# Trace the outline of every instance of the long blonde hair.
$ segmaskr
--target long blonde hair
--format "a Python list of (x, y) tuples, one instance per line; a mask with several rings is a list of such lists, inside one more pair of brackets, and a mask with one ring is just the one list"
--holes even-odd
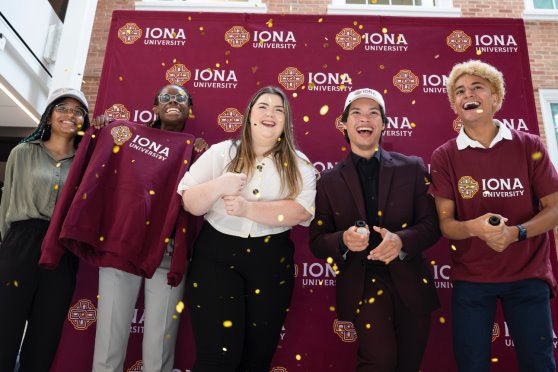
[(286, 199), (292, 199), (298, 195), (302, 189), (302, 178), (299, 170), (297, 160), (301, 158), (296, 154), (296, 147), (294, 141), (292, 115), (290, 105), (287, 97), (281, 89), (273, 86), (267, 86), (257, 91), (251, 99), (245, 111), (243, 119), (242, 130), (239, 136), (233, 143), (233, 147), (237, 149), (236, 154), (227, 167), (227, 171), (234, 172), (241, 172), (246, 174), (248, 178), (252, 178), (256, 162), (256, 157), (252, 145), (252, 140), (250, 121), (251, 111), (257, 100), (264, 94), (274, 94), (280, 96), (282, 100), (285, 117), (284, 129), (277, 142), (264, 156), (272, 155), (274, 164), (280, 176), (281, 182), (281, 192), (288, 190)]

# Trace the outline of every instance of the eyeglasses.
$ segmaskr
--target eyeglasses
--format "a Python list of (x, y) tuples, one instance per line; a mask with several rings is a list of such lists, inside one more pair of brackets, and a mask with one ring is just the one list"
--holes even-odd
[(167, 103), (171, 101), (172, 100), (174, 100), (179, 103), (186, 102), (187, 98), (188, 100), (188, 95), (186, 94), (177, 94), (173, 95), (165, 94), (160, 94), (158, 97), (160, 103)]
[(66, 114), (68, 113), (72, 114), (76, 117), (78, 118), (82, 118), (86, 116), (87, 114), (86, 110), (80, 107), (77, 107), (73, 108), (68, 106), (64, 104), (59, 104), (54, 106), (54, 110), (62, 114)]

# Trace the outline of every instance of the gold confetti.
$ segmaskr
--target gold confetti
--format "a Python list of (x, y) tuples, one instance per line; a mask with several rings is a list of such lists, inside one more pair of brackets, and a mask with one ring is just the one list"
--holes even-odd
[(232, 327), (233, 324), (232, 321), (228, 320), (224, 320), (226, 321), (223, 321), (223, 327), (228, 328)]
[(381, 289), (377, 291), (377, 295), (379, 296), (383, 294), (383, 290)]
[(83, 131), (78, 131), (76, 134), (79, 136), (82, 136), (86, 133)]
[(334, 306), (330, 306), (329, 309), (332, 313), (333, 312), (335, 311), (335, 307)]
[(382, 215), (382, 211), (380, 210), (378, 210), (377, 214), (380, 218)]
[(406, 228), (407, 227), (407, 223), (403, 223), (402, 228)]
[(338, 55), (336, 57), (337, 62), (338, 61), (342, 58)]
[(359, 23), (357, 21), (353, 21), (353, 25), (355, 26)]
[(268, 27), (269, 28), (273, 27), (273, 20), (271, 19), (269, 19), (266, 23)]
[(168, 237), (164, 239), (164, 243), (167, 244), (168, 244), (170, 240)]
[(491, 362), (496, 363), (500, 360), (499, 359), (495, 357), (493, 357), (492, 359), (491, 357)]
[(323, 105), (320, 109), (320, 115), (324, 116), (325, 115), (328, 113), (329, 109), (328, 105)]
[(53, 187), (54, 190), (58, 190), (59, 189), (59, 185), (57, 184), (56, 183)]
[(327, 257), (326, 262), (331, 265), (333, 262), (333, 258), (331, 257)]
[(411, 105), (415, 105), (416, 101), (417, 100), (413, 100), (411, 103), (413, 104)]
[(481, 55), (482, 53), (483, 52), (479, 49), (477, 49), (476, 52), (477, 55)]
[(284, 220), (284, 215), (278, 215), (277, 219), (280, 223), (281, 222)]
[(310, 119), (308, 116), (304, 116), (303, 119), (303, 121), (307, 123), (308, 121), (309, 123)]
[(268, 243), (270, 239), (270, 236), (268, 236), (264, 239), (264, 243)]
[(153, 190), (149, 190), (149, 194), (151, 195), (155, 195), (155, 191)]
[(216, 63), (215, 65), (218, 69), (220, 67), (220, 63)]
[(194, 282), (193, 285), (194, 288), (197, 288), (198, 286), (197, 282)]
[(434, 56), (434, 59), (438, 59), (439, 58), (439, 54), (438, 54)]
[(413, 122), (410, 123), (412, 124), (410, 124), (412, 128), (415, 128), (416, 126), (417, 125)]
[(540, 160), (542, 157), (542, 153), (540, 152), (534, 152), (531, 156), (533, 160)]
[(104, 239), (104, 236), (100, 236), (99, 239), (101, 242), (104, 241), (105, 237)]
[(223, 347), (222, 350), (226, 352), (227, 352), (227, 348), (225, 347)]
[(371, 328), (371, 324), (369, 323), (367, 323), (366, 326), (367, 329), (370, 329)]
[(388, 90), (386, 89), (384, 89), (383, 93), (386, 94), (388, 93)]
[(445, 324), (446, 321), (444, 317), (442, 316), (440, 316), (439, 321), (441, 324)]
[(322, 226), (323, 225), (323, 221), (322, 220), (318, 220), (317, 223), (318, 226)]
[(296, 354), (295, 357), (296, 360), (299, 361), (302, 359), (301, 355), (300, 354)]
[(457, 247), (456, 246), (452, 244), (451, 247), (452, 250), (456, 251), (457, 249)]
[(427, 284), (428, 282), (429, 281), (425, 278), (422, 279), (422, 280), (424, 284)]
[(318, 20), (318, 24), (319, 23), (323, 22), (323, 18), (319, 18)]
[(432, 264), (430, 265), (435, 265), (436, 263), (435, 259), (434, 261), (433, 259), (430, 263)]
[(176, 312), (180, 314), (184, 309), (184, 303), (181, 301), (179, 301), (176, 306)]
[(247, 248), (246, 251), (247, 253), (251, 253), (251, 249), (249, 248)]
[(186, 165), (188, 164), (188, 160), (186, 158), (184, 161), (185, 166)]
[(368, 301), (369, 304), (371, 304), (375, 302), (375, 298), (373, 297), (371, 297)]
[(257, 289), (253, 292), (256, 294), (260, 294), (261, 290), (260, 292), (260, 289)]
[(298, 94), (295, 92), (293, 92), (292, 95), (294, 98), (298, 97)]
[(161, 64), (163, 67), (166, 66), (166, 65), (163, 61)]
[(363, 29), (363, 25), (359, 25), (358, 27), (359, 29)]
[(87, 199), (87, 193), (85, 193), (82, 195), (82, 199), (85, 200)]
[(283, 165), (284, 167), (288, 167), (288, 162), (284, 162)]
[(388, 29), (385, 27), (383, 27), (381, 31), (383, 32), (381, 33), (385, 33), (384, 34), (388, 32)]
[(13, 281), (14, 287), (18, 288), (19, 286), (19, 284), (17, 280), (15, 280)]
[(200, 31), (203, 31), (204, 29), (203, 25), (202, 27), (201, 25), (199, 28)]
[(112, 149), (113, 153), (117, 154), (115, 153), (118, 153), (120, 150), (120, 146), (116, 145), (113, 147), (113, 151)]

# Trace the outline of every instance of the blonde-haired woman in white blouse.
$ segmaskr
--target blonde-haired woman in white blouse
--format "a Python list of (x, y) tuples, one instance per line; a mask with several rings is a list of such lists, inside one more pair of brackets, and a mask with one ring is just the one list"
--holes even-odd
[(195, 215), (204, 215), (204, 224), (195, 244), (186, 284), (186, 297), (189, 308), (197, 351), (194, 371), (268, 371), (289, 306), (294, 282), (293, 243), (290, 238), (290, 227), (299, 224), (307, 227), (313, 217), (316, 179), (317, 173), (304, 154), (295, 149), (291, 109), (286, 95), (277, 87), (265, 87), (256, 92), (246, 110), (239, 139), (225, 141), (214, 145), (195, 162), (183, 178), (178, 188), (186, 210)]

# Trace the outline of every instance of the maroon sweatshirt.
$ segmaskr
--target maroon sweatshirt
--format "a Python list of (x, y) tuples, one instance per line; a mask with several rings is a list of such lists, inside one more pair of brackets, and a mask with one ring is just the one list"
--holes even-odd
[(40, 265), (44, 267), (56, 267), (66, 249), (93, 265), (118, 269), (137, 275), (150, 278), (160, 264), (169, 240), (174, 237), (175, 243), (168, 279), (169, 284), (174, 286), (179, 283), (185, 271), (190, 235), (187, 227), (190, 216), (182, 209), (180, 197), (176, 193), (178, 182), (190, 166), (195, 138), (190, 134), (165, 131), (130, 122), (118, 120), (99, 130), (90, 128), (85, 134), (77, 152), (64, 188), (53, 213), (49, 229), (42, 245)]

